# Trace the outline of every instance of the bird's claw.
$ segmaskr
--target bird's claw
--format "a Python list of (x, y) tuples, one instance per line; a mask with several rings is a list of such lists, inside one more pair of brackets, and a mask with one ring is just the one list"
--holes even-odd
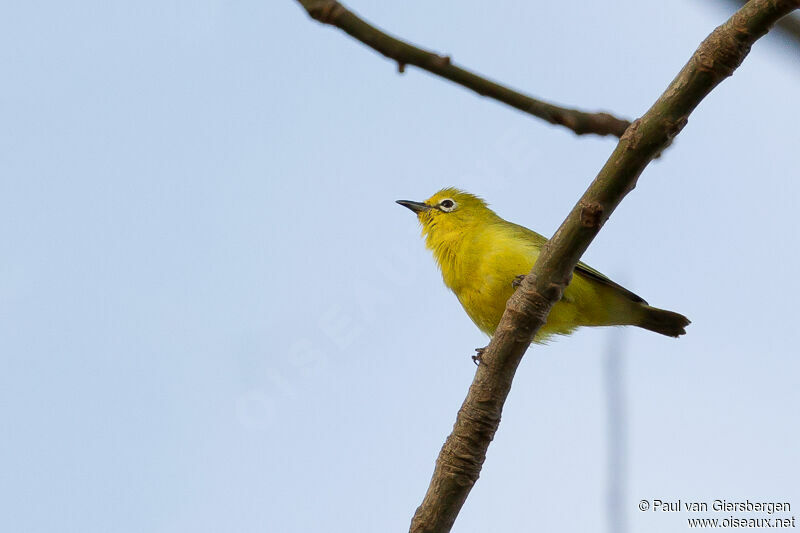
[(521, 284), (523, 280), (525, 277), (524, 273), (523, 275), (519, 275), (515, 277), (511, 284), (514, 289), (518, 288)]
[(476, 366), (479, 366), (482, 362), (483, 364), (482, 357), (486, 349), (486, 347), (483, 348), (476, 348), (475, 351), (477, 352), (476, 355), (471, 356), (472, 359)]

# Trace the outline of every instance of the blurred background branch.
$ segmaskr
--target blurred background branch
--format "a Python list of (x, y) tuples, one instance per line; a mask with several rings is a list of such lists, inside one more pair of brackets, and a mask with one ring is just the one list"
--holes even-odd
[(607, 490), (606, 494), (607, 528), (608, 533), (628, 533), (625, 504), (626, 498), (627, 458), (627, 407), (625, 387), (625, 371), (624, 328), (615, 328), (609, 335), (604, 364), (604, 377), (607, 418)]
[(393, 37), (371, 25), (334, 0), (298, 0), (312, 18), (322, 23), (338, 27), (353, 37), (387, 57), (397, 62), (399, 72), (404, 72), (406, 65), (413, 65), (463, 86), (479, 94), (496, 100), (553, 124), (564, 126), (579, 135), (589, 134), (621, 136), (629, 125), (629, 121), (604, 112), (587, 112), (558, 106), (513, 90), (453, 64), (449, 56), (443, 56), (417, 47)]

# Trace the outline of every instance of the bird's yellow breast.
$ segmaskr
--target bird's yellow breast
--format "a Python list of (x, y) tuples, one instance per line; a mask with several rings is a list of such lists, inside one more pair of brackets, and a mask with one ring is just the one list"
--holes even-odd
[[(542, 246), (546, 240), (534, 232), (508, 222), (503, 221), (464, 229), (460, 232), (446, 236), (439, 242), (431, 243), (445, 283), (455, 294), (468, 315), (481, 330), (491, 336), (494, 332), (504, 312), (507, 300), (515, 290), (512, 283), (517, 276), (529, 273), (538, 257)], [(554, 306), (545, 325), (537, 336), (537, 340), (542, 340), (553, 334), (568, 334), (579, 325), (602, 324), (608, 321), (602, 305), (593, 305), (602, 299), (601, 289), (577, 274), (566, 290), (563, 299)]]
[(517, 275), (529, 273), (539, 253), (538, 247), (533, 244), (515, 239), (498, 228), (490, 226), (481, 231), (475, 231), (463, 238), (451, 264), (442, 266), (443, 277), (446, 285), (454, 292), (467, 313), (480, 329), (490, 335), (493, 333), (503, 313), (507, 301), (514, 291), (512, 283)]

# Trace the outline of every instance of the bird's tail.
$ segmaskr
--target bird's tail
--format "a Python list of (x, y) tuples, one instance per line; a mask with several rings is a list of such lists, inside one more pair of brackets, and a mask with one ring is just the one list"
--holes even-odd
[(668, 336), (677, 337), (686, 333), (685, 327), (689, 325), (691, 321), (686, 317), (678, 313), (645, 305), (642, 309), (641, 317), (636, 325), (645, 329), (659, 333)]

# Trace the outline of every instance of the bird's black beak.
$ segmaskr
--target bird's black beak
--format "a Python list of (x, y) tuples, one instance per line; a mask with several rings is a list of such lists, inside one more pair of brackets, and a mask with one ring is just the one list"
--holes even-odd
[(398, 200), (395, 202), (409, 209), (415, 213), (418, 213), (430, 210), (432, 208), (426, 204), (421, 202), (412, 201), (404, 200)]

